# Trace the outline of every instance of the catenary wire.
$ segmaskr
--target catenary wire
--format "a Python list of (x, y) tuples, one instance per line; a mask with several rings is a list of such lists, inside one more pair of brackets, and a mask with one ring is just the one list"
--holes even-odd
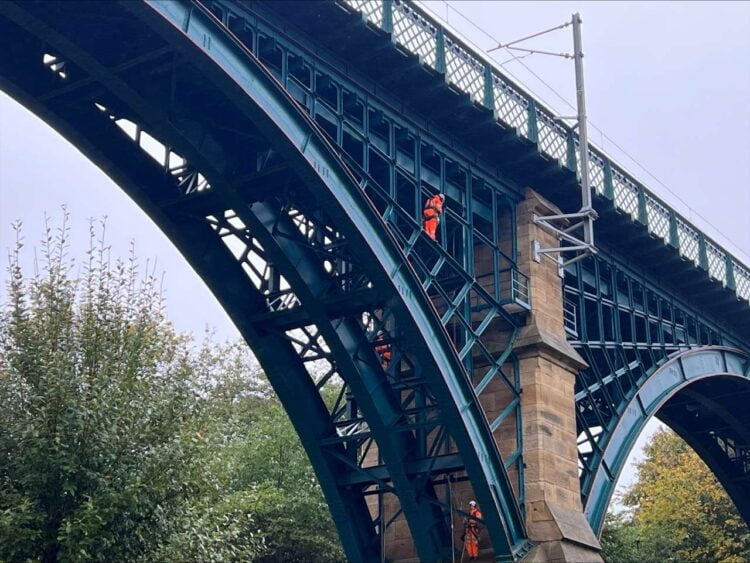
[[(693, 217), (697, 217), (723, 239), (723, 244), (732, 248), (736, 254), (741, 254), (745, 259), (746, 265), (750, 265), (750, 255), (731, 240), (730, 237), (694, 208), (690, 204), (647, 168), (608, 135), (589, 118), (588, 122), (595, 130), (624, 156), (658, 184), (685, 207), (688, 211), (689, 219), (694, 220)], [(516, 61), (528, 72), (569, 108), (576, 110), (575, 106), (557, 90), (540, 76), (521, 59), (526, 58), (532, 54), (514, 58), (498, 63), (509, 76), (547, 105), (554, 108), (553, 104), (533, 90), (523, 81), (503, 65)], [(497, 45), (501, 45), (501, 41), (473, 21), (461, 11), (445, 0), (432, 0), (446, 5), (446, 17), (444, 21), (450, 25), (448, 12), (452, 11), (472, 27)], [(436, 16), (443, 19), (436, 11), (430, 8), (427, 2), (421, 1), (420, 4)], [(469, 41), (478, 50), (487, 53), (484, 49)], [(512, 51), (503, 46), (503, 48), (508, 54), (515, 55)], [(487, 56), (495, 59), (491, 55), (487, 54)]]

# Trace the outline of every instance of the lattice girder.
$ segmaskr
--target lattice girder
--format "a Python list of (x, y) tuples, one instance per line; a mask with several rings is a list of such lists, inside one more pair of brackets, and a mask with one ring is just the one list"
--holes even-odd
[[(566, 269), (565, 280), (566, 326), (569, 340), (590, 367), (579, 373), (576, 383), (576, 411), (581, 489), (586, 513), (594, 530), (600, 531), (614, 485), (635, 440), (648, 419), (655, 414), (677, 429), (681, 421), (658, 410), (670, 396), (664, 395), (663, 400), (652, 401), (652, 396), (686, 381), (686, 376), (673, 380), (660, 376), (652, 380), (662, 367), (677, 357), (690, 357), (698, 350), (710, 350), (722, 345), (742, 348), (742, 342), (737, 341), (673, 295), (668, 294), (632, 272), (618, 260), (602, 250), (598, 255)], [(721, 375), (729, 368), (727, 364), (718, 367), (713, 375)], [(746, 492), (736, 493), (738, 504), (743, 504)], [(740, 374), (744, 371), (733, 364), (732, 373)], [(718, 459), (716, 451), (706, 458)], [(720, 352), (718, 357), (735, 358)], [(691, 437), (687, 431), (683, 437), (689, 441)]]

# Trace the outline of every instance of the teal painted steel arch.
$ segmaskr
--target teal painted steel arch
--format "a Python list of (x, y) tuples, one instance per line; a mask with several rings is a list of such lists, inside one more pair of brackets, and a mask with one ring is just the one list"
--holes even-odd
[[(247, 95), (260, 129), (285, 138), (289, 159), (296, 159), (302, 175), (327, 192), (340, 207), (342, 230), (349, 226), (352, 236), (368, 246), (361, 249), (380, 263), (379, 280), (392, 285), (408, 310), (422, 341), (429, 348), (434, 370), (425, 370), (432, 376), (437, 395), (450, 417), (451, 434), (465, 459), (466, 467), (477, 497), (484, 509), (485, 520), (498, 556), (510, 556), (525, 547), (525, 527), (506, 472), (502, 464), (485, 416), (457, 356), (436, 316), (431, 313), (432, 307), (405, 258), (372, 206), (363, 196), (347, 168), (321, 136), (314, 133), (310, 119), (297, 109), (291, 99), (269, 73), (216, 23), (209, 21), (200, 5), (174, 1), (148, 3), (157, 12), (183, 33)], [(196, 8), (204, 17), (194, 18)], [(414, 538), (418, 546), (422, 539)], [(288, 152), (294, 146), (297, 152)]]
[(670, 399), (689, 386), (701, 380), (714, 377), (726, 377), (741, 378), (750, 382), (750, 355), (737, 349), (718, 346), (705, 346), (675, 354), (659, 365), (643, 383), (619, 417), (615, 426), (607, 435), (607, 443), (602, 446), (603, 454), (593, 478), (593, 485), (584, 508), (585, 514), (595, 532), (601, 533), (607, 509), (619, 477), (635, 443), (647, 423)]
[[(248, 314), (265, 311), (266, 296), (248, 282), (247, 276), (229, 250), (206, 223), (185, 222), (185, 218), (171, 213), (153, 196), (171, 193), (176, 187), (169, 182), (177, 180), (162, 170), (152, 158), (123, 134), (106, 114), (87, 115), (72, 103), (57, 103), (53, 96), (45, 96), (39, 87), (46, 87), (47, 71), (33, 72), (41, 58), (35, 48), (40, 45), (39, 37), (44, 36), (44, 49), (59, 49), (70, 56), (66, 59), (67, 68), (72, 69), (73, 65), (88, 62), (84, 53), (75, 53), (75, 47), (31, 14), (8, 2), (0, 6), (0, 47), (10, 46), (4, 52), (8, 55), (0, 65), (0, 88), (46, 122), (112, 178), (155, 223), (176, 246), (208, 286), (228, 313), (261, 362), (280, 400), (285, 404), (295, 402), (299, 407), (288, 413), (316, 471), (349, 559), (355, 561), (371, 561), (379, 557), (368, 526), (371, 518), (363, 498), (354, 489), (336, 485), (338, 463), (332, 463), (319, 448), (319, 441), (335, 434), (323, 402), (291, 342), (273, 333), (261, 330), (249, 321)], [(15, 35), (10, 20), (33, 32)], [(29, 49), (28, 57), (13, 59), (14, 49)], [(107, 81), (103, 68), (97, 68), (98, 80)], [(84, 78), (80, 83), (95, 84), (94, 80)], [(125, 97), (132, 93), (123, 91), (119, 93)]]
[[(351, 174), (306, 119), (262, 68), (194, 3), (157, 2), (158, 15), (141, 4), (125, 2), (121, 5), (150, 23), (151, 31), (163, 36), (227, 91), (227, 97), (243, 108), (262, 131), (272, 136), (304, 183), (334, 204), (331, 210), (366, 257), (374, 281), (392, 289), (392, 295), (403, 303), (416, 338), (422, 342), (426, 371), (443, 406), (447, 424), (460, 452), (484, 513), (497, 558), (514, 558), (527, 546), (523, 520), (485, 418), (464, 371), (416, 278), (380, 219), (362, 195)], [(195, 161), (213, 172), (210, 179), (225, 180), (210, 158), (220, 152), (217, 147), (196, 144), (187, 125), (183, 130), (159, 108), (152, 105), (109, 69), (100, 67), (89, 53), (79, 51), (69, 38), (32, 17), (23, 6), (7, 3), (0, 14), (14, 12), (14, 18), (66, 54), (71, 67), (77, 64), (93, 73), (89, 84), (107, 87), (131, 115), (137, 115), (176, 146), (185, 147), (185, 154), (195, 150)], [(113, 142), (107, 147), (95, 147), (104, 130), (91, 124), (75, 121), (84, 117), (52, 102), (40, 109), (39, 114), (64, 116), (64, 129), (77, 131), (67, 137), (83, 148), (88, 156), (136, 194), (142, 181), (157, 187), (158, 182), (146, 174), (147, 162), (125, 158), (126, 149)], [(236, 293), (247, 291), (235, 280), (219, 279), (211, 269), (217, 265), (233, 275), (238, 264), (230, 265), (223, 254), (199, 237), (191, 241), (191, 235), (164, 217), (155, 202), (136, 199), (185, 253), (226, 305), (252, 309), (255, 302), (260, 308), (263, 296), (253, 294), (242, 304)], [(336, 519), (352, 559), (365, 560), (369, 551), (355, 528), (362, 511), (347, 512), (349, 503), (342, 486), (323, 483), (328, 495), (333, 490), (332, 511), (343, 510)], [(261, 348), (260, 358), (265, 368), (275, 362), (274, 352), (289, 354), (289, 346), (266, 335), (253, 334), (257, 327), (240, 327), (250, 342)], [(284, 374), (278, 366), (268, 371), (282, 384), (301, 367), (290, 360), (285, 365), (290, 373)], [(430, 546), (431, 538), (419, 536), (414, 539), (425, 559), (432, 559), (435, 553)], [(304, 423), (303, 416), (313, 413), (319, 405), (310, 405), (293, 417), (298, 431)], [(315, 432), (301, 432), (309, 453), (315, 446)], [(336, 480), (334, 468), (316, 466), (320, 476)], [(77, 10), (59, 5), (55, 8), (75, 20)], [(184, 40), (185, 31), (194, 31), (194, 44)], [(296, 401), (287, 388), (285, 407)], [(234, 310), (232, 316), (240, 326), (242, 310)], [(412, 530), (423, 530), (411, 514)], [(165, 22), (169, 21), (175, 26), (167, 30)], [(281, 247), (268, 250), (282, 254)], [(44, 10), (43, 5), (30, 8)]]

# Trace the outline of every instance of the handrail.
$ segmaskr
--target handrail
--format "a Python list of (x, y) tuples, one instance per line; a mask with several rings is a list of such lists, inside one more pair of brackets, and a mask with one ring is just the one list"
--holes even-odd
[[(415, 3), (405, 0), (335, 0), (351, 11), (359, 12), (364, 20), (389, 35), (392, 41), (418, 57), (422, 64), (445, 76), (445, 82), (468, 95), (472, 102), (489, 110), (501, 124), (537, 145), (540, 152), (572, 171), (579, 172), (578, 136), (572, 128), (564, 124), (554, 112), (532, 97), (500, 71), (499, 67), (485, 55), (474, 50), (456, 33), (447, 28)], [(677, 250), (681, 256), (707, 272), (710, 277), (736, 293), (738, 298), (750, 302), (750, 268), (723, 248), (636, 179), (601, 150), (590, 143), (588, 149), (591, 184), (596, 193), (611, 200), (616, 207), (647, 228), (649, 232)]]

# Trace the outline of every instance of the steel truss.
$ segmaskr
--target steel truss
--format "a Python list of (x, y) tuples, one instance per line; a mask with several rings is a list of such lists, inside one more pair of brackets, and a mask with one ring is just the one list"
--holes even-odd
[[(697, 378), (748, 375), (742, 366), (746, 356), (733, 350), (744, 346), (698, 312), (631, 271), (612, 256), (602, 253), (565, 268), (564, 320), (568, 339), (588, 363), (589, 368), (579, 373), (576, 383), (576, 413), (579, 438), (579, 467), (583, 502), (587, 516), (595, 531), (601, 531), (610, 497), (629, 452), (649, 418), (655, 415), (678, 431), (704, 458), (729, 490), (733, 481), (723, 477), (729, 454), (724, 454), (724, 462), (715, 449), (724, 436), (719, 424), (703, 429), (712, 438), (707, 442), (696, 434), (683, 410), (677, 414), (675, 405), (685, 402), (690, 393), (682, 388)], [(706, 358), (710, 350), (715, 361), (704, 370), (691, 368), (672, 373), (669, 369), (683, 368), (693, 358)], [(733, 410), (732, 405), (716, 403), (711, 410), (718, 420), (724, 420)], [(747, 490), (735, 488), (734, 500), (743, 511), (750, 500)], [(750, 445), (750, 434), (740, 440), (735, 436), (736, 449), (745, 452)], [(697, 395), (705, 400), (714, 393), (706, 386), (718, 384), (700, 383), (707, 387)], [(743, 423), (750, 430), (750, 418)]]
[[(507, 447), (506, 464), (513, 467), (518, 477), (517, 490), (522, 491), (522, 474), (518, 375), (514, 361), (502, 369), (510, 355), (519, 319), (510, 314), (530, 309), (528, 279), (515, 268), (515, 205), (511, 193), (494, 186), (495, 178), (441, 144), (438, 140), (371, 96), (349, 78), (340, 75), (329, 64), (317, 59), (262, 20), (233, 4), (210, 2), (205, 5), (247, 48), (255, 52), (303, 109), (312, 116), (342, 157), (386, 222), (436, 305), (469, 373), (473, 374), (477, 393), (481, 394), (494, 379), (500, 378), (507, 384), (512, 396), (504, 410), (493, 417), (491, 427), (496, 430), (506, 419), (511, 419), (518, 430), (515, 447)], [(438, 190), (450, 196), (440, 239), (442, 252), (421, 235), (420, 215), (423, 201)], [(490, 351), (480, 338), (484, 334), (494, 334), (503, 329), (512, 330), (503, 349)]]
[[(438, 156), (440, 175), (401, 176), (397, 126), (387, 125), (390, 137), (385, 151), (374, 133), (362, 161), (345, 152), (342, 120), (335, 145), (325, 139), (317, 110), (305, 117), (252, 52), (260, 44), (245, 45), (227, 29), (228, 14), (219, 22), (198, 2), (162, 2), (152, 6), (127, 2), (103, 5), (94, 3), (4, 4), (0, 8), (0, 35), (9, 42), (0, 66), (1, 87), (54, 126), (119, 183), (170, 237), (215, 293), (255, 351), (313, 462), (347, 553), (353, 561), (378, 558), (383, 532), (403, 511), (421, 560), (450, 556), (450, 505), (443, 496), (447, 480), (469, 479), (483, 510), (498, 559), (520, 557), (528, 547), (519, 506), (490, 431), (512, 419), (518, 436), (505, 461), (522, 480), (517, 371), (511, 355), (514, 335), (529, 301), (524, 278), (515, 269), (513, 235), (508, 240), (510, 250), (501, 250), (498, 220), (500, 204), (512, 218), (513, 200), (486, 186), (477, 175)], [(452, 201), (439, 246), (424, 238), (418, 218), (420, 200), (432, 188), (434, 177)], [(507, 386), (512, 400), (488, 423), (477, 398), (492, 380)], [(397, 495), (400, 509), (395, 515), (370, 510), (367, 498)], [(403, 177), (421, 187), (413, 193), (415, 208), (404, 207), (397, 178)], [(479, 243), (488, 249), (481, 257), (492, 266), (479, 282), (472, 253)], [(368, 157), (379, 149), (388, 158), (388, 182)], [(501, 330), (509, 334), (500, 349), (482, 339)], [(461, 175), (479, 204), (454, 186)], [(387, 366), (377, 351), (385, 342), (393, 354)], [(315, 73), (316, 96), (323, 96), (323, 86)], [(113, 28), (101, 29), (101, 21), (117, 22)], [(288, 71), (292, 53), (282, 58)]]

